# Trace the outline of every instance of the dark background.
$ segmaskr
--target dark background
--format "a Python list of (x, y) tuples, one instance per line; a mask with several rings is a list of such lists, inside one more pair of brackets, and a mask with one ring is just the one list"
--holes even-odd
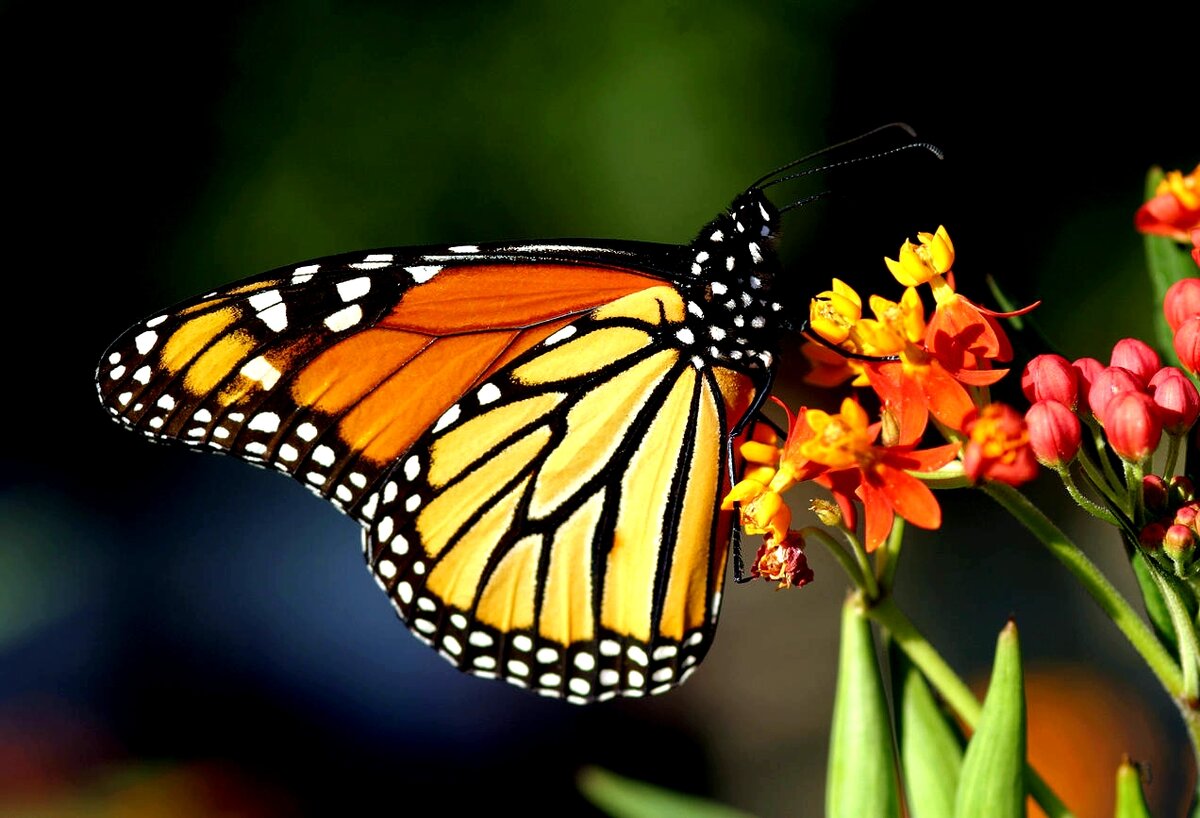
[[(1113, 340), (1148, 330), (1152, 306), (1132, 221), (1150, 164), (1190, 169), (1200, 157), (1195, 42), (1199, 14), (1154, 2), (1131, 5), (1115, 18), (1046, 19), (1047, 6), (825, 2), (464, 3), (433, 10), (386, 3), (264, 3), (155, 12), (114, 4), (2, 3), (5, 175), (3, 492), (0, 496), (0, 814), (73, 815), (99, 803), (119, 815), (326, 815), (351, 802), (406, 813), (419, 793), (452, 815), (498, 808), (586, 812), (572, 778), (587, 763), (722, 800), (761, 815), (820, 815), (842, 578), (824, 553), (811, 554), (818, 582), (798, 593), (774, 594), (764, 584), (730, 589), (719, 638), (701, 673), (667, 697), (581, 709), (460, 675), (404, 632), (362, 565), (355, 526), (293, 484), (232, 461), (154, 447), (112, 425), (97, 405), (91, 376), (100, 353), (128, 324), (178, 299), (278, 265), (355, 248), (569, 235), (684, 242), (752, 179), (791, 158), (890, 121), (905, 120), (947, 153), (943, 163), (916, 154), (777, 188), (780, 203), (829, 189), (834, 195), (790, 215), (784, 248), (789, 292), (801, 302), (836, 276), (896, 296), (880, 260), (906, 237), (945, 223), (957, 244), (959, 287), (984, 301), (983, 274), (996, 274), (1021, 302), (1044, 298), (1038, 321), (1067, 354), (1106, 358)], [(1187, 748), (1166, 697), (1127, 646), (1054, 561), (976, 493), (944, 497), (946, 528), (909, 541), (899, 575), (899, 600), (965, 677), (985, 679), (996, 632), (1011, 613), (1020, 624), (1030, 677), (1031, 712), (1066, 767), (1094, 758), (1101, 772), (1066, 771), (1104, 803), (1120, 751), (1150, 762), (1156, 805), (1172, 815), (1191, 774)], [(1047, 480), (1045, 495), (1096, 560), (1129, 592), (1118, 541), (1069, 512)], [(780, 393), (795, 402), (804, 367), (795, 342), (785, 346)]]

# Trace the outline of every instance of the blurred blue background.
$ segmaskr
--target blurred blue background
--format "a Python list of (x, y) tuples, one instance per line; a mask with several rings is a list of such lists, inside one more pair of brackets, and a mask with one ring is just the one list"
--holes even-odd
[[(1045, 299), (1037, 320), (1068, 355), (1106, 358), (1113, 340), (1148, 329), (1152, 306), (1131, 221), (1150, 164), (1189, 169), (1200, 157), (1194, 54), (1184, 54), (1199, 13), (1150, 2), (1125, 9), (1119, 19), (1053, 22), (1032, 2), (973, 9), (940, 0), (914, 8), (880, 1), (395, 4), (274, 2), (152, 10), (108, 4), (10, 2), (0, 5), (6, 99), (5, 417), (0, 504), (0, 815), (326, 815), (373, 807), (409, 812), (418, 797), (453, 815), (498, 808), (589, 815), (573, 784), (584, 763), (719, 799), (761, 815), (820, 815), (842, 577), (822, 552), (811, 554), (818, 582), (798, 593), (776, 594), (759, 584), (729, 590), (720, 635), (701, 673), (669, 696), (582, 709), (460, 675), (404, 631), (362, 565), (356, 526), (290, 482), (230, 461), (152, 446), (113, 425), (97, 405), (91, 375), (100, 353), (128, 324), (176, 300), (281, 264), (361, 247), (567, 236), (684, 242), (752, 179), (791, 158), (898, 119), (946, 150), (945, 163), (914, 155), (779, 188), (781, 203), (827, 189), (835, 195), (792, 213), (785, 238), (786, 292), (798, 306), (835, 276), (890, 293), (881, 260), (910, 235), (945, 222), (956, 242), (961, 289), (983, 299), (982, 275), (997, 274), (1020, 302)], [(985, 679), (996, 631), (1015, 614), (1033, 681), (1058, 695), (1048, 731), (1111, 774), (1121, 750), (1152, 763), (1155, 805), (1177, 810), (1191, 770), (1167, 697), (1061, 568), (977, 494), (946, 497), (947, 527), (912, 539), (900, 570), (900, 601), (963, 675)], [(1127, 592), (1132, 590), (1118, 541), (1080, 521), (1072, 527)], [(799, 340), (785, 345), (780, 394), (801, 399)], [(1070, 703), (1081, 704), (1078, 741), (1067, 728)], [(1089, 787), (1108, 794), (1108, 776)]]

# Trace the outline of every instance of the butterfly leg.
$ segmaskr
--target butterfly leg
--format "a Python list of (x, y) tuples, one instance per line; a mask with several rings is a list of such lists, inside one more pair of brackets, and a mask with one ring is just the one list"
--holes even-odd
[[(750, 424), (765, 423), (783, 437), (786, 433), (760, 411), (769, 396), (774, 380), (774, 370), (768, 370), (766, 376), (759, 385), (752, 403), (743, 417), (728, 434), (725, 441), (725, 458), (730, 486), (736, 485), (738, 478), (734, 454), (734, 441)], [(730, 530), (730, 547), (733, 557), (734, 583), (743, 584), (752, 580), (754, 576), (746, 574), (745, 563), (741, 548), (740, 503), (734, 503), (735, 520)]]

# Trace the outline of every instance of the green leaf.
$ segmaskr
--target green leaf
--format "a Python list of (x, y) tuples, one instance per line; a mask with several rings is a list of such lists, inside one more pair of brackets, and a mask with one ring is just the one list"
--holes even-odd
[[(1178, 366), (1179, 362), (1173, 346), (1173, 335), (1162, 311), (1161, 306), (1166, 293), (1170, 286), (1181, 279), (1196, 276), (1198, 272), (1190, 254), (1190, 249), (1165, 236), (1145, 235), (1144, 242), (1148, 272), (1155, 302), (1155, 331), (1158, 344), (1165, 356), (1166, 362)], [(1146, 201), (1154, 196), (1156, 188), (1163, 178), (1163, 171), (1155, 166), (1147, 174), (1145, 193)]]
[(973, 818), (1020, 818), (1025, 815), (1025, 793), (1024, 778), (1026, 747), (1026, 716), (1022, 669), (1018, 636), (1015, 624), (1010, 621), (1000, 633), (989, 688), (974, 735), (968, 745), (963, 761), (954, 815)]
[(945, 710), (939, 705), (922, 674), (892, 642), (889, 646), (893, 699), (896, 709), (896, 730), (909, 813), (912, 818), (953, 818), (955, 799), (963, 753), (961, 736)]
[(843, 609), (838, 675), (834, 705), (826, 790), (826, 818), (860, 818), (864, 816), (883, 818), (900, 815), (899, 795), (889, 714), (869, 620), (864, 613), (861, 596), (853, 595), (847, 599)]
[(615, 818), (750, 818), (749, 814), (718, 803), (621, 776), (599, 767), (587, 767), (580, 771), (577, 781), (581, 792), (592, 804)]
[(1160, 591), (1151, 574), (1144, 555), (1140, 549), (1135, 549), (1131, 558), (1131, 564), (1141, 592), (1145, 609), (1159, 639), (1171, 652), (1174, 656), (1178, 657), (1178, 639), (1165, 602)]
[(1153, 818), (1146, 803), (1142, 789), (1140, 771), (1126, 758), (1118, 768), (1116, 778), (1116, 793), (1114, 818)]

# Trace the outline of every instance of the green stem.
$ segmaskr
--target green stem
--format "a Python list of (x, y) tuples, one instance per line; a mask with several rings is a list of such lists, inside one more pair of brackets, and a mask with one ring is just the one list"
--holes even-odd
[(1184, 436), (1185, 435), (1168, 435), (1168, 447), (1166, 459), (1163, 472), (1164, 479), (1169, 481), (1174, 474), (1180, 449), (1180, 443)]
[(1033, 533), (1062, 564), (1072, 573), (1125, 636), (1173, 698), (1179, 697), (1183, 688), (1182, 673), (1170, 655), (1127, 601), (1078, 547), (1039, 509), (1015, 488), (1002, 483), (988, 482), (982, 488)]
[[(868, 616), (887, 629), (891, 637), (969, 728), (974, 728), (980, 715), (981, 705), (973, 693), (893, 601), (890, 597), (884, 597), (867, 610)], [(1051, 818), (1072, 818), (1072, 814), (1032, 766), (1026, 764), (1025, 780), (1028, 792)]]
[(1102, 428), (1096, 421), (1090, 421), (1089, 425), (1093, 433), (1093, 437), (1098, 459), (1105, 474), (1109, 485), (1115, 487), (1121, 486), (1121, 480), (1112, 466), (1110, 458), (1107, 453), (1106, 439)]
[(845, 535), (860, 569), (864, 580), (861, 587), (869, 601), (880, 597), (879, 586), (865, 549), (856, 535), (851, 530), (844, 530)]
[(824, 529), (814, 526), (804, 528), (800, 532), (801, 536), (807, 539), (814, 538), (822, 542), (841, 565), (855, 587), (861, 589), (865, 587), (862, 573), (858, 565), (851, 556), (847, 554), (841, 543), (836, 540)]
[(886, 593), (891, 589), (903, 544), (903, 540), (905, 532), (905, 522), (903, 518), (896, 517), (884, 548), (880, 553), (879, 580), (884, 593)]
[(1115, 508), (1125, 509), (1122, 497), (1096, 465), (1089, 454), (1081, 447), (1078, 459), (1083, 468), (1084, 472), (1091, 482), (1110, 503)]
[(1124, 461), (1128, 501), (1131, 509), (1131, 515), (1135, 524), (1144, 523), (1145, 519), (1142, 486), (1144, 471), (1143, 464)]
[(1151, 559), (1147, 559), (1146, 563), (1150, 573), (1165, 603), (1173, 626), (1177, 636), (1183, 679), (1181, 695), (1187, 701), (1196, 702), (1200, 694), (1200, 641), (1197, 637), (1195, 625), (1174, 583), (1167, 579), (1160, 568)]
[(1071, 497), (1089, 514), (1114, 526), (1119, 526), (1119, 522), (1112, 512), (1096, 503), (1082, 493), (1073, 480), (1068, 467), (1060, 466), (1057, 471)]

